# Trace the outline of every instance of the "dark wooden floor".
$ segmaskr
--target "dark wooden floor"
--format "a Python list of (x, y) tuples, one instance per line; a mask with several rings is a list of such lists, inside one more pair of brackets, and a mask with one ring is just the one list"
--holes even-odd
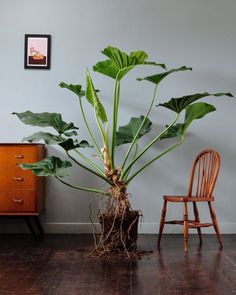
[(196, 234), (190, 236), (190, 251), (186, 256), (183, 252), (182, 235), (164, 235), (161, 254), (156, 251), (156, 235), (140, 235), (138, 243), (139, 249), (153, 252), (139, 258), (132, 258), (129, 262), (120, 257), (104, 258), (93, 258), (88, 256), (88, 252), (93, 243), (91, 235), (46, 235), (44, 239), (40, 245), (34, 245), (30, 235), (0, 235), (0, 295), (45, 295), (75, 295), (110, 295), (143, 294), (147, 295), (158, 294), (184, 294), (188, 295), (197, 294), (236, 294), (236, 235), (224, 235), (224, 249), (220, 252), (214, 235), (204, 235), (204, 243), (200, 251)]

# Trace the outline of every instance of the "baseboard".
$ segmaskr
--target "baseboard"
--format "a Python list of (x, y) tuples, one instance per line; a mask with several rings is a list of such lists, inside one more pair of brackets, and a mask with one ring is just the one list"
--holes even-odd
[[(139, 227), (139, 232), (145, 234), (154, 234), (158, 232), (159, 228), (159, 223), (141, 223)], [(236, 223), (219, 223), (220, 231), (223, 234), (236, 234)], [(179, 233), (183, 233), (183, 229), (182, 226), (176, 225), (165, 225), (164, 229), (164, 233), (173, 234)], [(215, 233), (213, 227), (210, 227), (206, 228), (202, 228), (202, 232), (208, 234)], [(190, 233), (192, 234), (197, 233), (196, 229), (190, 229)]]
[[(89, 223), (53, 223), (47, 222), (49, 223), (42, 223), (46, 233), (86, 233), (93, 233), (93, 226)], [(4, 226), (0, 226), (0, 233), (21, 233), (28, 232), (27, 227), (23, 224), (18, 224), (13, 223), (9, 224), (4, 224)], [(139, 226), (139, 233), (146, 234), (156, 234), (159, 227), (159, 223), (141, 223)], [(220, 223), (219, 226), (222, 234), (236, 234), (236, 223)], [(182, 227), (180, 226), (166, 225), (164, 229), (164, 233), (176, 234), (177, 233), (182, 233)], [(214, 233), (213, 227), (201, 229), (203, 233)], [(196, 233), (196, 230), (192, 229), (191, 228), (190, 233)], [(99, 228), (98, 224), (96, 228)]]
[[(44, 225), (45, 227), (45, 231), (48, 233), (92, 233), (93, 229), (90, 223), (48, 223)], [(156, 234), (159, 228), (159, 223), (141, 223), (139, 226), (139, 233), (148, 234)], [(222, 234), (236, 234), (236, 223), (223, 223), (219, 225)], [(180, 233), (183, 231), (181, 226), (166, 225), (164, 231), (165, 233), (169, 233), (173, 234)], [(214, 229), (212, 227), (210, 228), (206, 228), (202, 229), (203, 233), (214, 233)], [(192, 229), (190, 229), (191, 234), (192, 233), (196, 233), (196, 230)], [(98, 227), (99, 229), (99, 225), (95, 225)]]

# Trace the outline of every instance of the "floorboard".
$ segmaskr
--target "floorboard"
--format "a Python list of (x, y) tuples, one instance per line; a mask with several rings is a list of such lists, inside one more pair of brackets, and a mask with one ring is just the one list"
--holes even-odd
[(209, 295), (236, 294), (236, 235), (223, 235), (224, 246), (223, 250), (219, 250), (215, 235), (203, 235), (203, 246), (200, 249), (197, 235), (189, 235), (189, 252), (186, 256), (183, 251), (183, 240), (182, 235), (163, 235), (161, 253), (156, 250), (157, 235), (140, 235), (138, 241), (139, 251), (148, 251), (138, 258), (133, 257), (128, 261), (120, 256), (95, 258), (88, 255), (93, 243), (92, 235), (46, 235), (40, 244), (35, 243), (30, 235), (24, 234), (0, 234), (0, 295), (114, 295), (144, 295), (161, 294), (190, 295), (194, 294)]

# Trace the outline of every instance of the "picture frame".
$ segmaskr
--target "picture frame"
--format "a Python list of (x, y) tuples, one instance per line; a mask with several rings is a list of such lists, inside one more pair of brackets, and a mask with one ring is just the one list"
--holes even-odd
[(42, 70), (42, 69), (46, 70), (50, 69), (51, 55), (51, 35), (45, 34), (25, 34), (25, 38), (24, 59), (24, 68), (27, 69), (38, 69)]

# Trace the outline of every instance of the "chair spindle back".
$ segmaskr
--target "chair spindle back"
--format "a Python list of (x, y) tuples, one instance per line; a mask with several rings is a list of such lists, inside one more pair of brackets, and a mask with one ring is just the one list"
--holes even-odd
[(220, 157), (217, 152), (213, 150), (208, 149), (202, 151), (195, 159), (193, 163), (190, 175), (189, 182), (188, 192), (188, 196), (201, 197), (211, 197), (213, 192), (217, 177), (219, 172), (220, 166)]

